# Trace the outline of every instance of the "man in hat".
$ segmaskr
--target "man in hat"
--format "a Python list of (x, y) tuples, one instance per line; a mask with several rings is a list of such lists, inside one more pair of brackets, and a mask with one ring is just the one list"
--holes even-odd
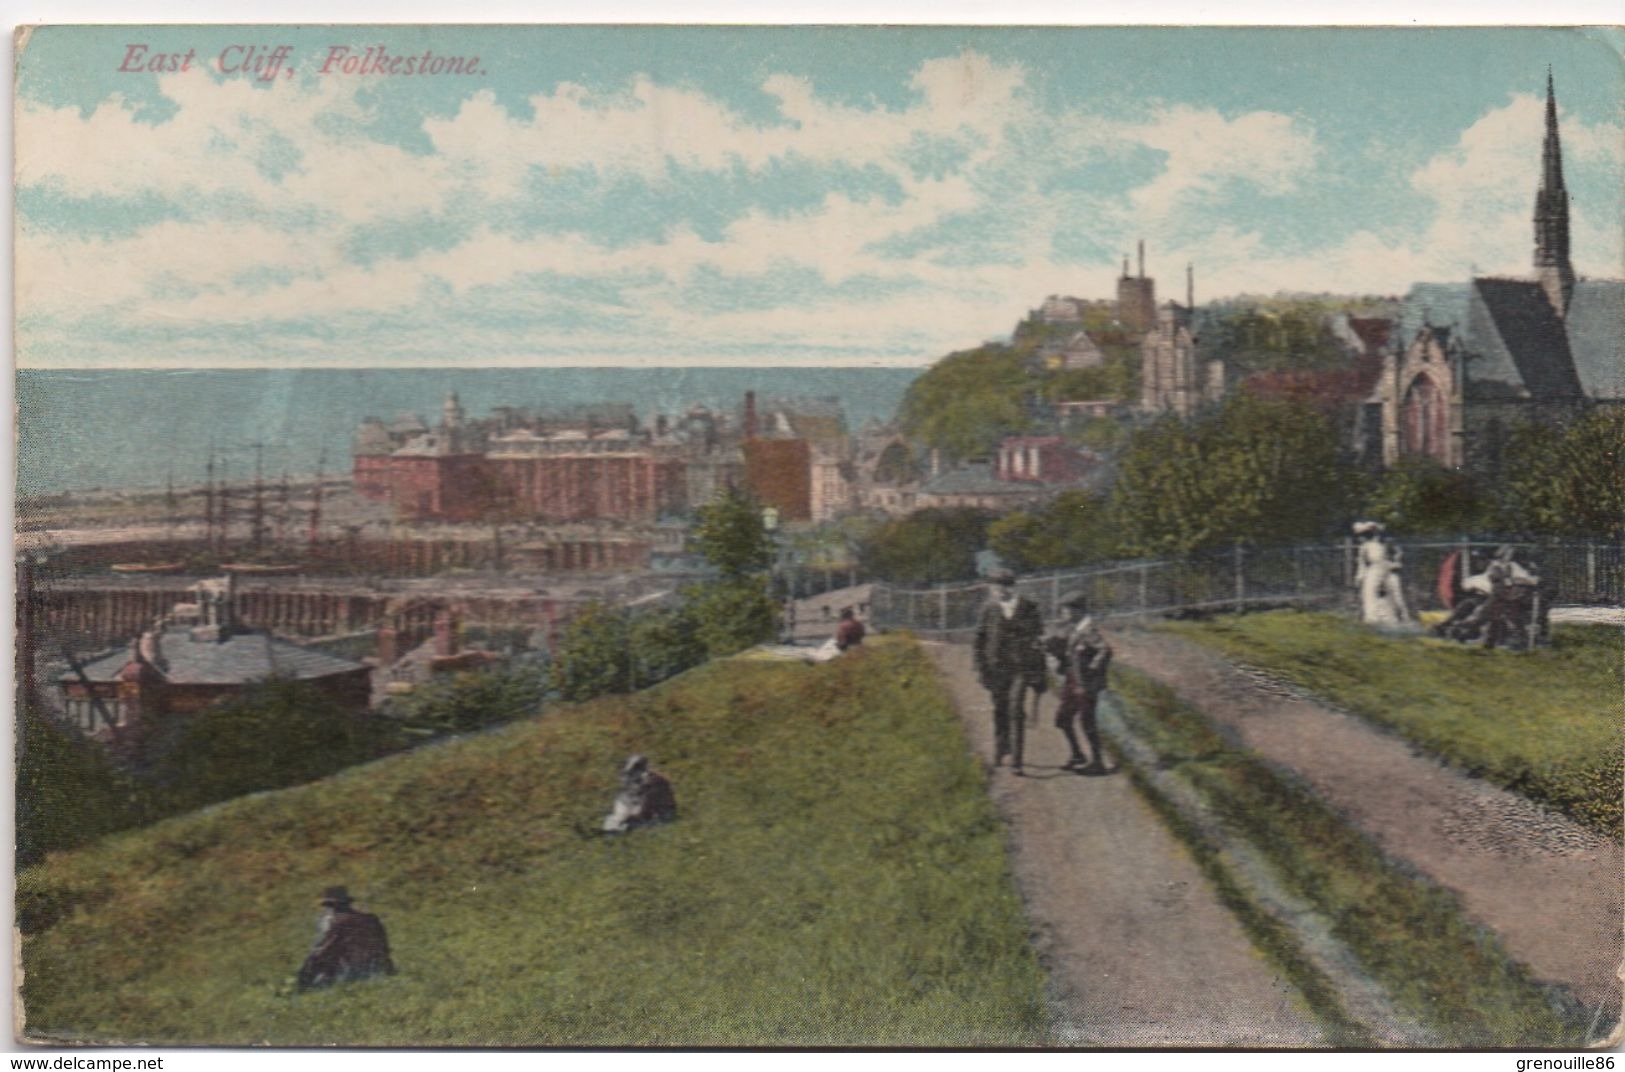
[(1003, 568), (990, 574), (991, 596), (981, 612), (974, 645), (975, 666), (980, 683), (991, 693), (995, 740), (995, 767), (1007, 756), (1013, 756), (1012, 771), (1022, 773), (1022, 691), (1029, 688), (1036, 695), (1044, 692), (1047, 684), (1042, 642), (1043, 622), (1037, 605), (1016, 592), (1014, 573)]
[(610, 812), (603, 821), (602, 830), (607, 833), (620, 833), (643, 825), (668, 821), (676, 817), (677, 807), (671, 784), (664, 776), (650, 768), (648, 758), (636, 754), (628, 758), (622, 769), (620, 787)]
[(320, 899), (322, 914), (319, 920), (319, 938), (298, 972), (297, 987), (301, 992), (327, 986), (334, 983), (365, 979), (378, 974), (395, 974), (386, 933), (378, 917), (355, 909), (344, 886), (333, 886), (325, 889)]
[[(1096, 718), (1098, 700), (1107, 683), (1107, 670), (1113, 651), (1088, 611), (1087, 593), (1074, 591), (1062, 596), (1060, 604), (1065, 616), (1061, 632), (1049, 639), (1048, 646), (1064, 678), (1055, 723), (1067, 739), (1071, 753), (1067, 767), (1085, 774), (1097, 774), (1106, 772)], [(1080, 724), (1090, 749), (1086, 763), (1073, 725)]]

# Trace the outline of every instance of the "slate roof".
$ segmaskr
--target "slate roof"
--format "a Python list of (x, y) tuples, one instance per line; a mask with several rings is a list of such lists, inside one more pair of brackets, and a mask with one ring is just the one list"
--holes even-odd
[[(1579, 397), (1583, 392), (1570, 349), (1568, 331), (1540, 285), (1532, 281), (1492, 278), (1481, 278), (1474, 281), (1476, 293), (1513, 362), (1519, 378), (1533, 397), (1546, 399)], [(1481, 321), (1473, 321), (1474, 328), (1481, 327)]]
[(962, 467), (946, 471), (927, 481), (920, 487), (920, 494), (969, 494), (983, 495), (992, 494), (1030, 495), (1037, 485), (999, 480), (993, 473), (992, 467), (985, 463), (968, 463)]
[[(158, 644), (164, 665), (159, 668), (166, 680), (173, 684), (240, 684), (271, 679), (312, 680), (365, 669), (361, 663), (339, 658), (258, 632), (236, 633), (223, 640), (195, 640), (188, 629), (169, 629), (160, 636)], [(129, 650), (119, 650), (84, 665), (85, 674), (94, 682), (116, 682), (119, 672), (131, 661)], [(77, 681), (79, 676), (70, 671), (58, 680)]]
[(1580, 280), (1574, 287), (1566, 323), (1572, 357), (1583, 388), (1590, 397), (1608, 399), (1625, 399), (1625, 280)]

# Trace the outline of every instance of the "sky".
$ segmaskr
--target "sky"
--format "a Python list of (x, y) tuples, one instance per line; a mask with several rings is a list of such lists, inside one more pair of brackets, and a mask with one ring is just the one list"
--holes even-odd
[[(1414, 283), (1529, 272), (1547, 67), (1556, 81), (1577, 268), (1582, 276), (1625, 277), (1625, 76), (1619, 31), (1521, 29), (1411, 30), (585, 27), (134, 27), (37, 29), (21, 51), (16, 89), (16, 348), (21, 367), (634, 365), (919, 365), (1002, 334), (1049, 293), (1110, 297), (1124, 256), (1142, 239), (1162, 297), (1182, 297), (1185, 265), (1194, 265), (1198, 300), (1283, 290), (1400, 295)], [(393, 57), (458, 57), (462, 74), (346, 74), (332, 49), (359, 60), (370, 45)], [(287, 57), (268, 79), (237, 67), (283, 46)]]

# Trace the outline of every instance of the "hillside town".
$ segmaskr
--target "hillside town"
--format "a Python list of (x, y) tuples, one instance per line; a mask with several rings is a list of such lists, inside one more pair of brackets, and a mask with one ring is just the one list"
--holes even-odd
[[(1625, 621), (1625, 282), (1617, 273), (1618, 90), (1592, 36), (1558, 31), (1319, 31), (381, 26), (344, 47), (340, 27), (285, 28), (289, 44), (211, 44), (188, 28), (42, 28), (19, 36), (19, 401), (16, 578), (16, 958), (24, 1042), (321, 1047), (844, 1047), (1337, 1050), (1592, 1049), (1619, 1037), (1623, 833), (1618, 644)], [(39, 68), (71, 44), (165, 58), (263, 47), (280, 73), (266, 84), (157, 61), (119, 69), (118, 94)], [(308, 60), (332, 52), (466, 56), (440, 79), (325, 81)], [(173, 240), (204, 224), (240, 238), (240, 266)], [(1420, 110), (1408, 77), (1433, 79), (1437, 98)]]
[[(1533, 421), (1560, 426), (1591, 409), (1625, 404), (1625, 281), (1578, 279), (1572, 265), (1555, 95), (1548, 95), (1531, 275), (1418, 285), (1403, 297), (1311, 295), (1198, 303), (1195, 266), (1184, 268), (1181, 301), (1160, 297), (1142, 240), (1132, 267), (1126, 255), (1110, 300), (1049, 294), (991, 351), (1017, 360), (1025, 381), (1016, 427), (969, 451), (955, 451), (899, 418), (851, 429), (840, 397), (760, 397), (748, 389), (733, 408), (643, 414), (626, 399), (552, 409), (540, 402), (469, 415), (454, 390), (437, 414), (368, 418), (355, 430), (350, 481), (275, 488), (211, 480), (180, 505), (170, 491), (163, 539), (93, 539), (52, 550), (49, 593), (30, 575), (32, 625), (71, 640), (66, 650), (32, 650), (25, 661), (56, 681), (54, 705), (70, 723), (105, 739), (142, 709), (180, 714), (274, 674), (331, 686), (349, 707), (362, 711), (431, 678), (506, 657), (483, 643), (465, 651), (463, 633), (522, 632), (519, 649), (548, 650), (579, 611), (598, 604), (656, 605), (708, 568), (688, 547), (695, 513), (730, 488), (748, 493), (775, 532), (777, 593), (790, 598), (874, 573), (858, 561), (855, 532), (924, 510), (977, 510), (996, 516), (1041, 507), (1065, 492), (1104, 495), (1115, 481), (1122, 442), (1160, 420), (1194, 421), (1238, 394), (1308, 403), (1335, 422), (1346, 457), (1374, 472), (1416, 460), (1496, 478), (1508, 430)], [(183, 582), (193, 562), (218, 576)], [(1259, 368), (1258, 352), (1287, 358)], [(362, 663), (320, 650), (358, 651)]]

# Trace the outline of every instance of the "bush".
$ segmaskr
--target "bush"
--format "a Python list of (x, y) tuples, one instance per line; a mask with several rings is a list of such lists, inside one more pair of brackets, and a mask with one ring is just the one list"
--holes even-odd
[(779, 606), (768, 594), (761, 579), (747, 579), (735, 581), (719, 581), (691, 587), (684, 592), (686, 613), (699, 643), (707, 656), (714, 658), (732, 655), (758, 644), (773, 640), (777, 635), (779, 620)]
[(628, 692), (632, 687), (632, 668), (629, 625), (624, 614), (602, 603), (595, 603), (587, 606), (567, 624), (552, 658), (550, 669), (550, 685), (565, 702), (577, 702), (603, 695)]
[(1381, 476), (1361, 512), (1365, 516), (1384, 523), (1393, 535), (1416, 536), (1446, 536), (1481, 531), (1488, 527), (1489, 500), (1471, 474), (1445, 468), (1431, 458), (1407, 457)]
[(139, 824), (146, 809), (138, 789), (98, 744), (84, 739), (25, 703), (19, 710), (16, 777), (16, 865), (21, 868), (39, 861), (48, 853), (82, 844), (112, 831)]
[(184, 810), (252, 792), (309, 782), (388, 751), (383, 725), (346, 707), (322, 691), (300, 682), (272, 681), (253, 686), (237, 697), (189, 715), (172, 715), (159, 724), (145, 743), (137, 775), (161, 797), (165, 811)]
[(447, 732), (466, 732), (536, 714), (543, 704), (547, 683), (546, 671), (536, 660), (521, 658), (496, 668), (468, 671), (439, 677), (418, 688), (394, 706), (394, 712), (406, 722)]

